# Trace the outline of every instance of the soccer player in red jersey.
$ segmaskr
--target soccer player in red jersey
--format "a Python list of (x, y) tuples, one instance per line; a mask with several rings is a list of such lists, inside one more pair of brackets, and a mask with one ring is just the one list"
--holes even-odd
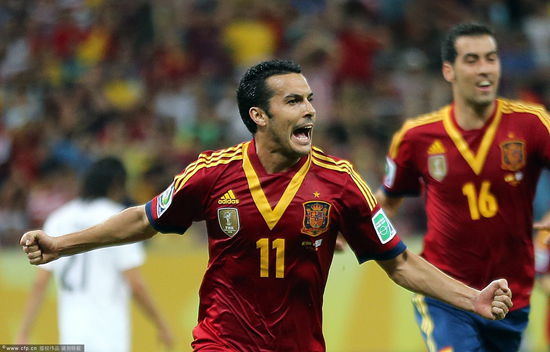
[(443, 76), (452, 85), (453, 103), (437, 111), (407, 121), (394, 136), (389, 151), (383, 189), (377, 193), (378, 200), (390, 215), (395, 214), (404, 195), (417, 195), (424, 189), (428, 228), (424, 240), (423, 257), (449, 275), (473, 287), (480, 288), (498, 277), (506, 277), (514, 294), (512, 310), (504, 320), (498, 322), (483, 320), (471, 314), (457, 310), (440, 301), (418, 295), (413, 300), (417, 315), (417, 320), (429, 351), (451, 350), (458, 351), (518, 351), (522, 333), (528, 323), (529, 301), (534, 279), (534, 254), (532, 236), (533, 219), (532, 202), (541, 168), (550, 167), (550, 119), (544, 107), (498, 98), (497, 93), (501, 70), (496, 40), (490, 29), (481, 24), (461, 24), (451, 29), (442, 44)]
[(101, 224), (83, 231), (59, 237), (50, 237), (41, 231), (32, 231), (22, 235), (21, 244), (32, 264), (41, 264), (63, 256), (106, 245), (146, 239), (158, 232), (184, 233), (193, 221), (206, 221), (208, 235), (209, 261), (200, 291), (199, 317), (192, 344), (194, 351), (326, 351), (321, 322), (323, 293), (334, 251), (337, 234), (341, 231), (361, 263), (371, 259), (376, 260), (394, 281), (405, 288), (440, 299), (452, 305), (490, 319), (502, 319), (511, 305), (511, 293), (505, 280), (496, 280), (480, 291), (449, 277), (419, 257), (408, 251), (368, 187), (349, 162), (327, 155), (311, 145), (316, 116), (312, 101), (313, 94), (299, 66), (289, 61), (274, 60), (261, 63), (249, 69), (242, 78), (237, 93), (239, 108), (243, 121), (254, 136), (252, 140), (223, 150), (204, 152), (178, 175), (166, 190), (146, 204), (128, 209)]

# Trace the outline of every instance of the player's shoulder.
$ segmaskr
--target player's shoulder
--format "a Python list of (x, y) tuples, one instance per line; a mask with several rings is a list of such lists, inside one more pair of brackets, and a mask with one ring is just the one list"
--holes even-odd
[(509, 123), (533, 130), (534, 131), (542, 131), (546, 130), (550, 135), (550, 117), (547, 111), (543, 105), (526, 102), (522, 101), (499, 98), (500, 110), (503, 116)]
[[(173, 188), (177, 193), (190, 180), (203, 184), (208, 184), (223, 176), (228, 169), (238, 161), (242, 161), (245, 150), (249, 142), (244, 142), (227, 148), (216, 150), (209, 150), (201, 152), (196, 160), (187, 165), (181, 172), (174, 177)], [(167, 189), (166, 191), (171, 192)]]
[(548, 124), (549, 119), (548, 112), (544, 106), (540, 104), (531, 103), (519, 100), (513, 100), (509, 99), (499, 98), (498, 100), (500, 104), (500, 109), (503, 115), (510, 118), (519, 118), (517, 117), (525, 118), (529, 118), (540, 121), (545, 124)]
[(243, 154), (243, 147), (251, 142), (244, 142), (227, 148), (215, 150), (207, 150), (200, 153), (196, 161), (196, 162), (209, 163), (214, 165), (227, 163), (229, 161), (238, 160), (242, 160)]
[(244, 142), (227, 148), (215, 150), (207, 150), (200, 153), (196, 160), (189, 164), (180, 174), (176, 176), (177, 178), (186, 177), (190, 175), (194, 175), (198, 170), (203, 170), (209, 173), (235, 162), (243, 159), (243, 148), (248, 142)]
[(535, 114), (545, 113), (546, 111), (545, 107), (540, 104), (518, 100), (503, 98), (498, 98), (498, 102), (499, 102), (503, 111), (508, 113), (515, 112), (522, 112), (526, 113)]
[(412, 142), (423, 137), (427, 133), (431, 133), (441, 131), (444, 129), (443, 125), (443, 121), (446, 114), (449, 114), (450, 104), (437, 110), (408, 119), (402, 126), (393, 136), (390, 146), (390, 155), (395, 156), (401, 144), (406, 140)]
[(353, 166), (351, 162), (345, 159), (325, 153), (322, 149), (313, 145), (311, 154), (312, 158), (312, 163), (328, 171), (351, 173), (353, 169)]
[(450, 105), (431, 112), (413, 117), (406, 120), (402, 126), (400, 131), (401, 133), (412, 132), (416, 132), (421, 130), (424, 128), (429, 128), (436, 124), (441, 124), (444, 118), (445, 114), (447, 114), (449, 109), (450, 109)]

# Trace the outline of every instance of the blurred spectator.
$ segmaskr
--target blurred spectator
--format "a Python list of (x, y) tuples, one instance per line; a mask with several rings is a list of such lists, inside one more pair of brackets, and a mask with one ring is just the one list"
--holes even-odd
[(183, 133), (191, 128), (195, 123), (197, 116), (197, 84), (200, 82), (186, 82), (179, 80), (166, 80), (153, 98), (153, 108), (156, 115), (165, 118), (170, 118), (174, 120), (178, 131)]
[(547, 1), (541, 0), (535, 0), (530, 3), (533, 3), (532, 9), (525, 19), (523, 26), (523, 30), (530, 44), (535, 61), (541, 70), (550, 68), (550, 5)]
[(384, 46), (388, 39), (388, 34), (385, 27), (381, 26), (375, 26), (373, 20), (373, 14), (369, 13), (368, 9), (360, 1), (350, 0), (344, 3), (343, 8), (342, 28), (338, 36), (338, 45), (337, 49), (340, 57), (338, 66), (336, 76), (338, 82), (343, 83), (347, 82), (356, 83), (368, 83), (372, 80), (375, 68), (374, 63), (375, 56)]
[(30, 49), (28, 39), (25, 34), (25, 25), (22, 26), (16, 23), (16, 19), (12, 19), (8, 24), (5, 35), (9, 40), (5, 48), (5, 52), (2, 60), (0, 64), (0, 79), (7, 80), (13, 77), (17, 74), (29, 69), (31, 64), (30, 59)]
[(296, 42), (293, 54), (295, 60), (304, 66), (304, 73), (308, 78), (308, 82), (315, 96), (315, 102), (318, 119), (321, 125), (329, 123), (336, 118), (334, 110), (334, 81), (337, 67), (335, 62), (338, 58), (336, 53), (337, 45), (335, 35), (328, 30), (320, 19), (315, 21), (311, 21), (311, 26), (304, 31), (300, 40)]
[(261, 8), (260, 2), (243, 0), (236, 2), (237, 6), (232, 9), (232, 17), (223, 30), (223, 40), (229, 51), (233, 62), (239, 70), (244, 70), (245, 68), (258, 62), (272, 57), (276, 51), (277, 37), (275, 32), (270, 24), (263, 20), (259, 16)]
[(26, 207), (29, 219), (29, 223), (30, 227), (35, 228), (42, 227), (49, 214), (76, 196), (78, 182), (73, 171), (65, 165), (55, 160), (48, 160), (41, 165), (39, 172), (40, 177), (37, 182), (33, 183), (29, 192)]
[(8, 179), (3, 181), (3, 186), (0, 190), (0, 246), (16, 245), (17, 243), (20, 232), (29, 228), (29, 224), (26, 209), (26, 191), (22, 179), (12, 174)]
[(185, 48), (188, 52), (191, 67), (201, 74), (209, 74), (221, 78), (228, 72), (232, 72), (232, 62), (230, 57), (228, 48), (224, 45), (222, 33), (225, 14), (218, 1), (211, 1), (196, 1), (193, 5), (187, 22), (181, 25), (184, 26), (182, 35)]
[(226, 144), (235, 144), (250, 138), (250, 133), (243, 124), (239, 116), (239, 112), (237, 104), (234, 98), (234, 88), (228, 84), (223, 90), (223, 94), (216, 107), (216, 113), (219, 117), (226, 127), (225, 133), (227, 142)]
[(37, 119), (41, 111), (41, 97), (37, 91), (36, 93), (36, 87), (29, 87), (22, 84), (14, 88), (6, 97), (6, 102), (4, 118), (6, 128), (10, 130), (14, 130), (22, 128), (25, 125)]
[(56, 56), (63, 60), (67, 60), (72, 59), (77, 47), (84, 39), (84, 32), (82, 28), (78, 27), (74, 20), (70, 9), (62, 9), (59, 14), (58, 20), (54, 25), (51, 40), (51, 44), (54, 49), (54, 52)]
[(112, 13), (105, 10), (97, 13), (95, 20), (76, 49), (76, 55), (78, 60), (82, 62), (84, 66), (89, 67), (95, 65), (108, 57), (109, 54), (114, 45), (114, 38), (113, 38), (116, 25), (116, 21), (113, 17)]
[(396, 68), (391, 76), (394, 86), (398, 91), (403, 103), (403, 111), (401, 116), (416, 116), (425, 113), (427, 107), (435, 107), (431, 100), (431, 91), (433, 86), (432, 82), (433, 78), (431, 73), (428, 69), (428, 59), (425, 53), (419, 49), (413, 48), (408, 48), (402, 51)]

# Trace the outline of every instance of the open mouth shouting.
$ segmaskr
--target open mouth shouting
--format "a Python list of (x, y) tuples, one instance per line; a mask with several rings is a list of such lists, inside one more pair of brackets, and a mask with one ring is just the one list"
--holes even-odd
[(299, 145), (304, 145), (302, 146), (310, 145), (312, 140), (312, 134), (313, 124), (304, 124), (306, 125), (299, 126), (295, 129), (294, 129), (292, 133), (291, 140), (295, 143)]

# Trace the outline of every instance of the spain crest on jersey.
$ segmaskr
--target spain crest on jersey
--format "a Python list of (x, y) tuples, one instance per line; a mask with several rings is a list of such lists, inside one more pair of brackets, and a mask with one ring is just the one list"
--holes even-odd
[(501, 152), (501, 167), (506, 170), (513, 171), (517, 171), (524, 167), (526, 163), (525, 156), (525, 143), (521, 141), (513, 140), (511, 141), (507, 141), (500, 144)]
[(310, 236), (314, 237), (320, 235), (328, 230), (330, 210), (331, 208), (331, 204), (321, 201), (311, 201), (303, 203), (304, 211), (303, 226), (301, 232)]

